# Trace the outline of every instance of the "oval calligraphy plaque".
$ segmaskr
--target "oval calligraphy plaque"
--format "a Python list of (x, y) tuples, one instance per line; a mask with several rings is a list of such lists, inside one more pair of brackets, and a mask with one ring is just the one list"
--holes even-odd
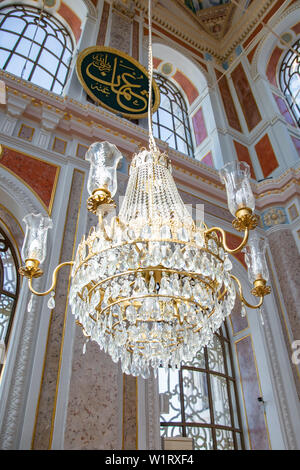
[[(76, 69), (78, 77), (84, 89), (93, 100), (110, 110), (125, 117), (134, 118), (141, 118), (147, 116), (148, 108), (148, 72), (141, 64), (127, 54), (112, 48), (99, 46), (94, 46), (83, 50), (78, 57)], [(153, 79), (152, 86), (152, 109), (154, 113), (157, 109), (160, 101), (160, 95), (157, 85)]]

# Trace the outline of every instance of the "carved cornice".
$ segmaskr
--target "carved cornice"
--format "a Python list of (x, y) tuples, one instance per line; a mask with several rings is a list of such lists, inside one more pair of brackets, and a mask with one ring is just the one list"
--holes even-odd
[(132, 20), (135, 15), (135, 4), (133, 0), (114, 0), (112, 6), (113, 4), (113, 9)]
[[(264, 16), (271, 8), (274, 4), (274, 0), (266, 0), (262, 2), (259, 0), (249, 7), (246, 14), (241, 16), (241, 20), (230, 28), (221, 41), (211, 36), (202, 28), (200, 29), (187, 24), (177, 18), (169, 12), (167, 15), (159, 3), (153, 9), (153, 25), (155, 29), (155, 23), (164, 28), (179, 39), (185, 41), (188, 45), (192, 46), (201, 53), (210, 53), (220, 64), (228, 59), (237, 46), (244, 42), (248, 36), (252, 33), (256, 26), (260, 23)], [(146, 16), (147, 12), (147, 0), (135, 0), (136, 5)], [(196, 16), (191, 13), (190, 16)]]

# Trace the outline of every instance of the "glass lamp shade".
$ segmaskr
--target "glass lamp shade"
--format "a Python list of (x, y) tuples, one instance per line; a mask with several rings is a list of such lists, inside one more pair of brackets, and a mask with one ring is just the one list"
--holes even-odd
[(221, 180), (226, 186), (228, 205), (230, 211), (233, 216), (236, 216), (237, 211), (242, 208), (248, 208), (254, 211), (255, 205), (255, 199), (251, 187), (249, 178), (250, 176), (250, 169), (248, 164), (244, 162), (232, 161), (225, 165), (219, 172)]
[(26, 231), (22, 249), (22, 256), (24, 260), (31, 259), (35, 259), (42, 263), (46, 257), (47, 245), (47, 233), (48, 229), (53, 227), (52, 221), (49, 217), (45, 217), (41, 214), (34, 214), (32, 213), (25, 216), (23, 220), (26, 225)]
[(111, 197), (113, 197), (117, 190), (117, 168), (119, 161), (123, 158), (122, 155), (115, 145), (106, 142), (94, 142), (89, 148), (86, 154), (85, 159), (90, 162), (90, 168), (87, 186), (88, 191), (91, 196), (96, 189), (105, 188), (110, 192)]
[(251, 283), (260, 278), (268, 281), (269, 277), (269, 274), (265, 255), (267, 246), (267, 242), (262, 238), (256, 232), (252, 232), (250, 235), (247, 246), (242, 250), (245, 254), (245, 261), (247, 265), (248, 269), (248, 277)]

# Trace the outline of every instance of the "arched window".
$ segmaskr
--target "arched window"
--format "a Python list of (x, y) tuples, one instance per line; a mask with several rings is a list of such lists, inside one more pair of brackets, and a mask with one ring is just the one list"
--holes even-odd
[(236, 383), (233, 368), (230, 344), (228, 337), (226, 324), (215, 334), (211, 343), (200, 352), (192, 362), (186, 363), (178, 371), (159, 369), (159, 391), (161, 398), (161, 403), (165, 403), (161, 410), (161, 436), (166, 438), (179, 436), (193, 438), (195, 450), (236, 450), (244, 448), (244, 443), (237, 397)]
[(159, 88), (161, 100), (160, 105), (157, 111), (153, 116), (153, 132), (154, 136), (169, 144), (169, 146), (181, 152), (193, 157), (193, 150), (189, 119), (186, 103), (182, 95), (172, 82), (157, 73), (154, 74), (154, 78)]
[[(0, 229), (0, 344), (7, 346), (9, 335), (16, 306), (19, 289), (19, 284), (18, 263), (16, 254), (13, 245), (1, 228)], [(0, 373), (1, 371), (1, 362), (0, 364)]]
[[(281, 65), (280, 74), (280, 83), (281, 89), (285, 96), (293, 113), (298, 124), (300, 127), (300, 56), (299, 58), (300, 50), (300, 38), (293, 46), (293, 51), (289, 50), (285, 56)], [(298, 53), (297, 55), (296, 50)]]
[(0, 9), (0, 68), (45, 88), (58, 94), (61, 94), (66, 82), (73, 51), (73, 42), (67, 30), (59, 20), (46, 12), (33, 7), (21, 5), (14, 5)]

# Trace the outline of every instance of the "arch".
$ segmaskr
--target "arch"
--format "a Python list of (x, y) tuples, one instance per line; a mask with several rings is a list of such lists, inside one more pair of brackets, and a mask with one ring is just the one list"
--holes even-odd
[[(19, 263), (17, 254), (13, 242), (10, 238), (8, 233), (0, 222), (0, 342), (7, 347), (10, 335), (10, 333), (18, 299), (20, 284), (20, 276), (18, 272)], [(0, 373), (3, 365), (0, 362)]]
[[(259, 75), (269, 80), (272, 85), (278, 88), (278, 83), (277, 79), (278, 75), (278, 68), (283, 56), (287, 50), (288, 44), (278, 39), (288, 32), (292, 37), (290, 44), (296, 41), (297, 23), (295, 19), (298, 16), (294, 14), (300, 9), (298, 5), (293, 4), (278, 18), (276, 23), (272, 28), (275, 33), (269, 32), (260, 42), (255, 52), (251, 66), (251, 74), (253, 78)], [(269, 77), (268, 74), (268, 66), (269, 68)]]
[(22, 228), (23, 226), (22, 219), (27, 213), (34, 212), (41, 212), (47, 215), (47, 212), (42, 204), (30, 189), (20, 180), (7, 170), (2, 167), (0, 174), (0, 194), (1, 204), (7, 208), (9, 212), (13, 215)]
[[(6, 361), (2, 371), (0, 386), (0, 421), (2, 425), (0, 429), (0, 448), (5, 449), (13, 449), (16, 443), (18, 426), (23, 415), (23, 400), (26, 393), (26, 389), (25, 384), (30, 370), (29, 366), (34, 345), (34, 337), (39, 319), (39, 299), (33, 299), (32, 309), (28, 313), (27, 308), (29, 297), (28, 289), (23, 281), (20, 291), (19, 298), (15, 313), (15, 319), (12, 326), (10, 339), (6, 353)], [(19, 228), (24, 227), (22, 220), (27, 213), (34, 212), (41, 212), (47, 215), (45, 210), (41, 204), (31, 191), (15, 177), (3, 168), (0, 173), (0, 195), (1, 205), (6, 208), (7, 213), (13, 218), (14, 222)], [(35, 288), (40, 289), (41, 284), (41, 280), (37, 279)]]
[(52, 5), (48, 6), (44, 0), (18, 0), (18, 2), (11, 0), (5, 0), (1, 2), (1, 8), (17, 4), (35, 7), (40, 9), (44, 6), (45, 11), (61, 20), (64, 25), (72, 36), (75, 43), (79, 41), (83, 28), (87, 16), (96, 19), (98, 15), (97, 9), (91, 0), (76, 0), (76, 2), (69, 0), (54, 0)]
[[(175, 49), (165, 44), (158, 41), (155, 37), (153, 40), (153, 56), (159, 60), (157, 63), (157, 72), (158, 72), (164, 75), (170, 80), (174, 82), (179, 89), (183, 92), (186, 99), (190, 106), (195, 102), (197, 98), (205, 92), (208, 86), (208, 79), (203, 68), (198, 64), (196, 65), (193, 60)], [(172, 64), (172, 69), (170, 74), (164, 74), (162, 68), (164, 64)], [(180, 67), (176, 66), (180, 63)]]
[(153, 74), (160, 91), (160, 105), (156, 112), (153, 115), (153, 131), (155, 136), (166, 142), (173, 148), (192, 157), (193, 157), (193, 149), (191, 133), (186, 102), (178, 89), (170, 80), (159, 74)]
[(289, 105), (289, 107), (294, 116), (300, 128), (300, 90), (299, 67), (300, 41), (300, 37), (293, 45), (293, 50), (297, 52), (295, 52), (288, 50), (281, 62), (281, 65), (279, 73), (279, 81), (280, 87)]
[(0, 53), (0, 65), (2, 69), (12, 73), (24, 79), (37, 84), (43, 84), (43, 87), (58, 94), (61, 94), (66, 83), (74, 50), (74, 41), (65, 26), (55, 14), (55, 16), (47, 12), (47, 10), (24, 4), (10, 5), (0, 7), (0, 30), (1, 34)]

